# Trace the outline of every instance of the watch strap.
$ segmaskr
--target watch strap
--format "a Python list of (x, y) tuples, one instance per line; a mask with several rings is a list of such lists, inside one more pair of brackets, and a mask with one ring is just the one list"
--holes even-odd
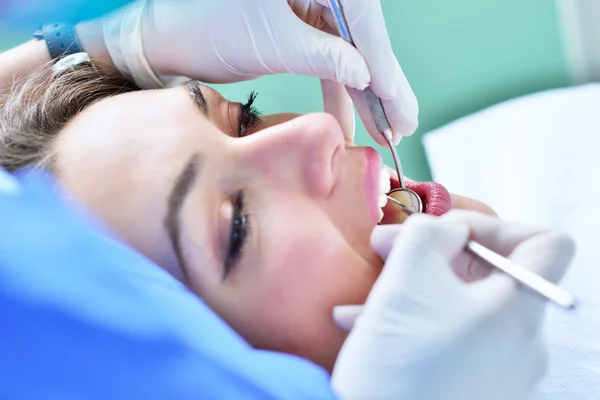
[(75, 26), (71, 24), (61, 23), (55, 23), (51, 24), (44, 24), (39, 31), (34, 33), (34, 38), (45, 41), (51, 57), (55, 62), (64, 57), (74, 54), (83, 52), (83, 51), (75, 33)]

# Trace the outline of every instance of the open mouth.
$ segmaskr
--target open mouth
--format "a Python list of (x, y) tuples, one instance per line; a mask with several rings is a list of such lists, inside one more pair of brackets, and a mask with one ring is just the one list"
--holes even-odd
[[(417, 182), (406, 180), (406, 187), (414, 191), (421, 198), (424, 213), (437, 216), (443, 215), (451, 209), (452, 203), (450, 194), (444, 186), (434, 182)], [(389, 224), (402, 223), (407, 217), (406, 213), (399, 207), (394, 205), (393, 203), (381, 198), (382, 194), (385, 195), (391, 190), (399, 188), (400, 186), (399, 180), (394, 171), (386, 167), (382, 171), (380, 175), (380, 193), (379, 204), (380, 208), (379, 219), (380, 224)], [(389, 179), (389, 184), (386, 184), (386, 179)]]

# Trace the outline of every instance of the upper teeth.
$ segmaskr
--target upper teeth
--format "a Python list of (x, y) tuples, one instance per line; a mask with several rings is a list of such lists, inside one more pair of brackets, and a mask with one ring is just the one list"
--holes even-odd
[(379, 214), (379, 222), (381, 222), (383, 215), (383, 210), (381, 210), (387, 203), (388, 199), (387, 198), (387, 193), (389, 193), (391, 189), (391, 185), (390, 181), (391, 177), (388, 169), (382, 164), (380, 172), (379, 185), (379, 189), (378, 206), (380, 207)]
[(379, 186), (379, 206), (382, 207), (387, 203), (387, 193), (389, 193), (391, 189), (390, 179), (390, 174), (388, 170), (383, 165), (380, 171)]

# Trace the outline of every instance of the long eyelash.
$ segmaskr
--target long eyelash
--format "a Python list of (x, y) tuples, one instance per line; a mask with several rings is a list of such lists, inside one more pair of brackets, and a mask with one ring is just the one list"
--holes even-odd
[(260, 117), (261, 113), (253, 104), (258, 94), (257, 92), (253, 91), (249, 95), (247, 101), (242, 105), (240, 123), (239, 133), (239, 137), (246, 136), (248, 130), (256, 126), (260, 121)]
[(233, 212), (231, 230), (230, 241), (224, 268), (224, 274), (223, 279), (227, 276), (233, 266), (234, 267), (238, 262), (242, 255), (247, 242), (247, 240), (251, 230), (249, 215), (246, 210), (245, 203), (244, 192), (240, 189), (233, 198)]

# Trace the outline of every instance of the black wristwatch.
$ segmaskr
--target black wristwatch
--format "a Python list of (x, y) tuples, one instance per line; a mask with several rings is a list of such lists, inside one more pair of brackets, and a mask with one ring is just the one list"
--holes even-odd
[(75, 26), (71, 24), (61, 23), (55, 23), (42, 25), (40, 29), (33, 34), (34, 38), (45, 41), (52, 59), (55, 62), (65, 57), (73, 54), (80, 53), (84, 51), (81, 46), (75, 32)]

